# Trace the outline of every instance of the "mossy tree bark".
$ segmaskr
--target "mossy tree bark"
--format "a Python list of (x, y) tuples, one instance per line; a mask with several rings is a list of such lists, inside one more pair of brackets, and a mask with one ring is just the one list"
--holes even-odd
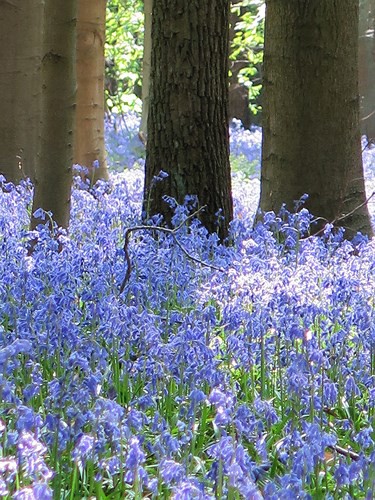
[[(179, 203), (183, 203), (186, 195), (197, 195), (200, 205), (207, 205), (206, 209), (200, 216), (201, 221), (210, 232), (217, 231), (222, 240), (228, 235), (228, 226), (233, 214), (232, 203), (227, 122), (228, 78), (228, 64), (229, 0), (202, 0), (198, 2), (188, 2), (184, 0), (159, 0), (153, 4), (150, 108), (148, 119), (148, 129), (144, 202), (144, 210), (147, 216), (160, 213), (169, 225), (173, 211), (163, 199), (163, 195), (171, 196)], [(162, 169), (170, 175), (161, 182), (154, 184), (154, 179)], [(220, 210), (221, 214), (219, 225), (217, 214)]]
[[(61, 227), (67, 228), (69, 224), (72, 175), (73, 151), (73, 135), (75, 96), (76, 85), (75, 70), (76, 30), (76, 0), (46, 0), (45, 9), (45, 17), (41, 72), (42, 89), (41, 132), (41, 138), (40, 159), (37, 166), (32, 212), (40, 208), (52, 212), (54, 221)], [(30, 228), (34, 229), (43, 220), (32, 217)]]
[(351, 216), (341, 221), (349, 237), (359, 231), (371, 235), (372, 231), (367, 207), (362, 165), (359, 120), (358, 77), (358, 0), (323, 1), (301, 0), (267, 0), (266, 7), (264, 62), (262, 167), (260, 209), (264, 212), (272, 210), (278, 212), (283, 202), (290, 210), (304, 193), (310, 194), (307, 206), (314, 215), (332, 221), (355, 210)]
[(74, 149), (74, 163), (87, 167), (88, 171), (87, 177), (93, 185), (98, 179), (108, 179), (108, 172), (105, 157), (104, 124), (104, 79), (105, 61), (104, 54), (106, 7), (106, 0), (78, 0), (77, 43), (77, 82), (76, 119)]

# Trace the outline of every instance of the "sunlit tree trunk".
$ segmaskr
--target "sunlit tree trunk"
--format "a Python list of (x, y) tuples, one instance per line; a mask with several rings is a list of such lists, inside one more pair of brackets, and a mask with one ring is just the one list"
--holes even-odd
[(278, 211), (283, 203), (291, 210), (294, 206), (294, 200), (298, 200), (304, 193), (310, 194), (307, 206), (314, 215), (322, 217), (328, 221), (334, 221), (343, 215), (355, 210), (351, 216), (340, 221), (347, 229), (347, 235), (351, 236), (357, 231), (373, 234), (367, 207), (362, 165), (359, 120), (358, 77), (358, 0), (342, 0), (338, 2), (313, 2), (294, 0), (267, 0), (265, 35), (264, 66), (263, 128), (261, 191), (260, 207), (262, 211)]
[(147, 137), (147, 122), (149, 110), (149, 96), (150, 82), (151, 60), (151, 52), (152, 38), (151, 34), (152, 26), (152, 12), (153, 0), (144, 0), (144, 45), (143, 52), (142, 75), (142, 111), (140, 129), (140, 137), (143, 142), (145, 142)]
[[(186, 195), (197, 195), (200, 204), (207, 207), (200, 217), (206, 228), (211, 232), (217, 231), (221, 239), (227, 236), (229, 223), (232, 218), (232, 203), (227, 124), (229, 0), (202, 0), (198, 2), (188, 2), (184, 0), (159, 0), (153, 5), (150, 110), (148, 117), (148, 128), (144, 206), (145, 216), (161, 213), (169, 224), (173, 211), (163, 199), (163, 195), (169, 195), (182, 204)], [(153, 182), (161, 169), (170, 175), (161, 182)]]
[(93, 185), (98, 179), (108, 179), (108, 174), (105, 157), (104, 126), (104, 77), (105, 63), (104, 52), (106, 8), (106, 0), (78, 0), (77, 45), (77, 86), (75, 140), (74, 145), (74, 162), (88, 169), (88, 177)]
[[(45, 23), (42, 56), (41, 76), (42, 86), (42, 112), (40, 160), (37, 167), (32, 211), (34, 212), (39, 208), (52, 212), (54, 220), (59, 226), (68, 227), (70, 214), (71, 186), (72, 179), (74, 110), (76, 82), (75, 75), (76, 25), (76, 0), (46, 0), (45, 11)], [(31, 229), (42, 221), (33, 217), (31, 223)]]

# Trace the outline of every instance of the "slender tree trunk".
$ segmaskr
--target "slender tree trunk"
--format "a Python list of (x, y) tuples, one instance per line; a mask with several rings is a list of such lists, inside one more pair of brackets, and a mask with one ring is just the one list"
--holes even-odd
[(3, 118), (0, 124), (0, 172), (9, 180), (17, 183), (23, 178), (33, 176), (38, 155), (38, 151), (40, 96), (40, 65), (43, 11), (43, 0), (14, 0), (10, 2), (2, 2), (0, 9), (0, 55), (2, 71), (0, 73), (0, 113)]
[(143, 142), (145, 142), (147, 137), (147, 124), (149, 109), (150, 72), (151, 70), (151, 52), (152, 38), (151, 34), (152, 30), (152, 14), (153, 0), (144, 0), (144, 47), (143, 52), (142, 75), (142, 111), (140, 129), (140, 137)]
[[(229, 0), (202, 0), (198, 2), (188, 2), (184, 0), (158, 0), (153, 7), (150, 107), (148, 127), (144, 208), (146, 215), (161, 213), (169, 225), (173, 211), (163, 199), (163, 195), (171, 196), (179, 203), (183, 203), (186, 195), (197, 195), (200, 204), (207, 207), (200, 217), (206, 228), (211, 232), (218, 231), (221, 240), (227, 236), (229, 223), (232, 218), (232, 205), (227, 124)], [(170, 175), (161, 182), (153, 182), (161, 169)], [(218, 212), (220, 212), (220, 221), (218, 225)]]
[(88, 177), (93, 185), (98, 179), (108, 179), (108, 173), (105, 158), (104, 125), (104, 79), (105, 61), (104, 54), (106, 7), (106, 0), (78, 0), (77, 45), (77, 85), (76, 118), (74, 149), (74, 163), (84, 166), (88, 169)]
[(358, 0), (342, 0), (338, 2), (320, 2), (293, 0), (267, 0), (266, 7), (264, 66), (263, 131), (261, 189), (260, 209), (264, 212), (272, 210), (277, 212), (284, 202), (289, 210), (304, 193), (310, 194), (307, 206), (314, 215), (333, 221), (341, 216), (355, 210), (352, 216), (340, 221), (346, 228), (349, 237), (357, 231), (372, 234), (365, 192), (362, 164), (359, 123), (358, 75)]
[(366, 0), (361, 3), (359, 29), (359, 92), (361, 100), (360, 113), (361, 130), (362, 134), (366, 135), (369, 141), (375, 141), (375, 32), (375, 0)]
[(20, 177), (20, 172), (18, 167), (17, 150), (15, 135), (16, 125), (14, 109), (15, 101), (16, 63), (17, 18), (19, 11), (19, 2), (2, 2), (0, 9), (0, 63), (1, 67), (0, 76), (0, 151), (0, 174), (4, 175), (9, 181), (17, 181)]
[[(37, 166), (32, 213), (39, 208), (52, 212), (53, 218), (58, 226), (67, 228), (69, 223), (72, 175), (73, 149), (72, 145), (73, 137), (74, 111), (76, 81), (75, 76), (76, 24), (76, 0), (46, 0), (45, 11), (45, 24), (42, 57), (41, 77), (42, 83), (42, 104), (41, 147), (40, 160)], [(42, 221), (38, 218), (33, 217), (31, 223), (32, 230)]]
[(17, 76), (15, 84), (15, 92), (16, 96), (14, 112), (16, 123), (17, 162), (20, 168), (22, 177), (29, 177), (34, 181), (39, 152), (41, 89), (40, 73), (41, 65), (41, 53), (43, 26), (43, 12), (44, 2), (40, 0), (21, 0), (18, 14), (16, 54), (17, 68)]

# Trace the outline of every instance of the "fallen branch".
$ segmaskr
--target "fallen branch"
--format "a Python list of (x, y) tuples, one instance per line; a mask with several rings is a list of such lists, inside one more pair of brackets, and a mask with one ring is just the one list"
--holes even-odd
[(224, 271), (224, 269), (207, 263), (190, 254), (177, 238), (178, 231), (189, 221), (206, 208), (205, 205), (193, 213), (189, 215), (186, 219), (173, 229), (160, 226), (139, 225), (128, 228), (125, 232), (124, 250), (127, 267), (126, 273), (123, 281), (120, 287), (120, 294), (123, 292), (127, 282), (129, 281), (132, 269), (131, 261), (128, 250), (130, 234), (137, 231), (157, 231), (165, 233), (172, 237), (176, 244), (189, 259), (203, 266), (219, 271)]

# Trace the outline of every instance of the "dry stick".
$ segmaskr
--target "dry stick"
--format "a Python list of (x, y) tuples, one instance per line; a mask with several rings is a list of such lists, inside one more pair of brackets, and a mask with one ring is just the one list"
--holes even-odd
[[(129, 241), (129, 237), (132, 232), (144, 230), (149, 231), (159, 231), (171, 235), (176, 244), (189, 259), (201, 265), (221, 272), (225, 271), (224, 269), (207, 263), (190, 254), (177, 238), (176, 233), (190, 220), (206, 208), (205, 205), (190, 215), (175, 228), (171, 229), (159, 226), (151, 226), (141, 225), (128, 228), (125, 232), (125, 238), (124, 249), (127, 266), (127, 270), (119, 291), (120, 295), (124, 289), (126, 284), (130, 278), (132, 267), (128, 249)], [(347, 218), (369, 202), (375, 195), (375, 190), (365, 201), (348, 213), (334, 219), (330, 224), (334, 225), (334, 224)], [(301, 239), (305, 240), (317, 236), (323, 232), (325, 228), (321, 228), (316, 234)], [(324, 220), (328, 223), (326, 219), (320, 217), (313, 220), (312, 222), (318, 221), (319, 219)]]
[(207, 263), (190, 254), (177, 238), (176, 233), (190, 220), (206, 208), (206, 206), (204, 206), (199, 209), (190, 215), (174, 229), (171, 229), (159, 226), (153, 226), (141, 225), (128, 228), (125, 232), (125, 241), (123, 249), (124, 249), (127, 266), (127, 270), (123, 281), (120, 287), (119, 293), (122, 293), (130, 277), (132, 268), (131, 261), (128, 249), (130, 234), (136, 231), (146, 230), (147, 231), (158, 231), (171, 235), (176, 244), (189, 259), (203, 266), (219, 271), (224, 271), (224, 269)]
[(357, 453), (353, 451), (342, 447), (337, 445), (331, 445), (333, 446), (328, 446), (328, 448), (334, 451), (343, 456), (350, 458), (355, 461), (358, 461), (360, 457), (361, 456)]
[(335, 220), (334, 222), (337, 222), (342, 220), (348, 217), (368, 203), (373, 196), (374, 198), (375, 192), (375, 190), (365, 201), (350, 212), (347, 214), (345, 214)]
[[(344, 220), (350, 216), (369, 202), (371, 198), (375, 197), (375, 190), (365, 201), (356, 207), (348, 213), (341, 216), (337, 218), (330, 222), (328, 220), (321, 217), (315, 218), (317, 219), (312, 220), (312, 223), (316, 222), (319, 220), (325, 220), (327, 224), (331, 224), (333, 225), (340, 221)], [(318, 236), (322, 233), (324, 232), (325, 228), (324, 227), (312, 235), (301, 239), (304, 240), (309, 239)]]

